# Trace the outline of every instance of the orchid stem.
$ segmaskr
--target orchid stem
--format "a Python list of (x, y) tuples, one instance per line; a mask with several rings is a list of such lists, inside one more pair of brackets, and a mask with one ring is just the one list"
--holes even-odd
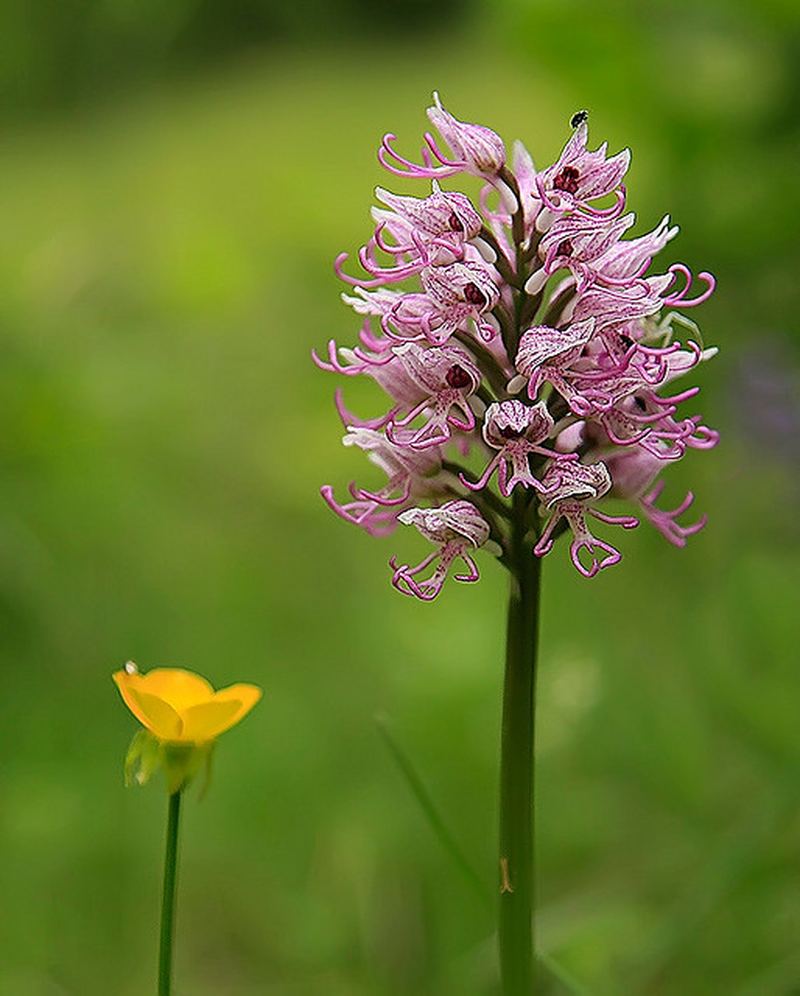
[(500, 891), (498, 915), (498, 938), (503, 996), (530, 996), (533, 992), (534, 939), (533, 922), (534, 897), (533, 846), (534, 726), (540, 580), (540, 559), (533, 554), (530, 541), (526, 542), (524, 494), (515, 491), (513, 526), (509, 555), (511, 570), (511, 587), (508, 612), (506, 664), (503, 697), (500, 774)]
[(158, 981), (158, 996), (170, 996), (172, 989), (172, 970), (178, 854), (179, 828), (182, 789), (178, 790), (169, 795), (169, 801), (164, 871), (160, 939)]

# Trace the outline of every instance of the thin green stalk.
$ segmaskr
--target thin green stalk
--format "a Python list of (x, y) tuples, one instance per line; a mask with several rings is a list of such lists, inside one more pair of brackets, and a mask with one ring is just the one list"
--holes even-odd
[(434, 833), (459, 870), (470, 887), (484, 903), (491, 904), (491, 894), (486, 883), (479, 876), (465, 856), (454, 836), (443, 820), (425, 785), (407, 754), (399, 744), (391, 731), (385, 718), (375, 717), (378, 731), (399, 768)]
[(535, 693), (540, 585), (540, 560), (532, 554), (530, 540), (526, 544), (525, 495), (515, 491), (510, 551), (511, 585), (508, 613), (506, 663), (503, 698), (500, 774), (500, 889), (498, 921), (498, 937), (503, 996), (531, 996), (533, 989), (534, 946), (533, 941), (533, 806)]
[(173, 942), (175, 921), (175, 910), (179, 831), (181, 800), (182, 793), (180, 789), (169, 795), (169, 800), (161, 918), (159, 960), (158, 985), (158, 996), (170, 996), (171, 991)]

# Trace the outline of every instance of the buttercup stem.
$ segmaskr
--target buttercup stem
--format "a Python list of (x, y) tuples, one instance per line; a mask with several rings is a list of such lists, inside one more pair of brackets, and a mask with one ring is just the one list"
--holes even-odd
[(173, 938), (174, 934), (180, 812), (182, 791), (180, 789), (170, 794), (169, 800), (161, 918), (158, 984), (158, 996), (171, 996)]
[(535, 693), (541, 560), (531, 552), (532, 540), (526, 542), (525, 495), (515, 490), (510, 550), (511, 586), (508, 611), (506, 665), (504, 681), (500, 773), (500, 890), (498, 920), (498, 936), (503, 996), (531, 996), (533, 989), (534, 946), (533, 941), (533, 809)]

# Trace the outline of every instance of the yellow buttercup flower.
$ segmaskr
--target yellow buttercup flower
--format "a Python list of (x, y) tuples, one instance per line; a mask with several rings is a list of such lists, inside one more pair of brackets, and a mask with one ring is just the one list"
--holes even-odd
[(162, 742), (180, 744), (203, 744), (214, 740), (241, 720), (252, 709), (262, 696), (262, 690), (254, 685), (240, 683), (215, 691), (206, 679), (195, 673), (181, 668), (157, 668), (141, 675), (134, 665), (130, 664), (112, 675), (126, 705), (143, 726)]
[(216, 691), (204, 677), (182, 668), (156, 668), (142, 675), (134, 663), (129, 662), (112, 676), (126, 705), (144, 728), (136, 733), (127, 752), (125, 767), (126, 783), (146, 784), (154, 772), (160, 769), (165, 772), (169, 793), (184, 789), (204, 765), (208, 776), (212, 752), (217, 738), (241, 720), (261, 698), (262, 692), (258, 686), (241, 683)]
[(126, 705), (143, 727), (136, 732), (128, 749), (125, 761), (125, 783), (145, 785), (156, 771), (163, 771), (169, 798), (159, 957), (158, 993), (162, 996), (170, 996), (171, 987), (180, 812), (183, 791), (204, 766), (208, 787), (211, 759), (217, 738), (241, 720), (256, 704), (263, 694), (259, 687), (248, 684), (236, 684), (217, 691), (200, 675), (182, 668), (156, 668), (144, 674), (139, 673), (137, 666), (131, 661), (113, 674), (113, 679)]

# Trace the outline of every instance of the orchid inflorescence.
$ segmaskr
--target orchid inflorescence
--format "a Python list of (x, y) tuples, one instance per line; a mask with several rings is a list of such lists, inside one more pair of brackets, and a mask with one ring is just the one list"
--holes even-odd
[[(344, 444), (362, 449), (386, 477), (382, 486), (371, 491), (351, 483), (349, 499), (339, 501), (329, 485), (320, 490), (326, 502), (342, 518), (377, 536), (389, 534), (398, 523), (414, 525), (438, 549), (414, 568), (391, 558), (392, 584), (400, 592), (430, 601), (438, 594), (454, 561), (465, 565), (455, 579), (470, 582), (479, 579), (472, 552), (482, 546), (504, 559), (512, 517), (525, 515), (533, 555), (544, 556), (564, 529), (572, 529), (571, 562), (587, 578), (622, 559), (617, 549), (590, 531), (589, 518), (628, 529), (639, 524), (635, 516), (610, 514), (599, 507), (606, 497), (628, 498), (671, 543), (680, 547), (706, 523), (704, 517), (686, 526), (679, 521), (694, 500), (691, 493), (671, 512), (658, 508), (662, 470), (692, 449), (711, 449), (719, 437), (697, 414), (679, 414), (679, 406), (699, 393), (698, 386), (675, 391), (671, 382), (717, 352), (701, 347), (698, 327), (679, 312), (705, 302), (715, 288), (714, 276), (675, 263), (664, 274), (647, 275), (653, 258), (679, 232), (666, 216), (649, 234), (624, 240), (635, 216), (624, 213), (629, 150), (608, 156), (606, 143), (590, 152), (585, 111), (572, 117), (573, 131), (556, 163), (537, 171), (526, 148), (517, 141), (509, 164), (502, 139), (487, 127), (456, 121), (435, 96), (427, 115), (450, 150), (426, 132), (419, 164), (397, 152), (394, 134), (385, 135), (377, 157), (390, 174), (432, 182), (432, 192), (419, 198), (376, 189), (375, 231), (357, 255), (365, 276), (349, 276), (346, 253), (336, 258), (336, 273), (354, 289), (342, 297), (363, 319), (357, 346), (347, 349), (330, 340), (325, 357), (313, 354), (318, 367), (341, 375), (371, 377), (392, 399), (387, 413), (367, 420), (348, 412), (338, 391), (335, 402), (346, 429)], [(440, 182), (462, 174), (482, 181), (477, 206), (463, 192), (444, 190)], [(477, 476), (457, 461), (477, 453), (484, 469)]]

